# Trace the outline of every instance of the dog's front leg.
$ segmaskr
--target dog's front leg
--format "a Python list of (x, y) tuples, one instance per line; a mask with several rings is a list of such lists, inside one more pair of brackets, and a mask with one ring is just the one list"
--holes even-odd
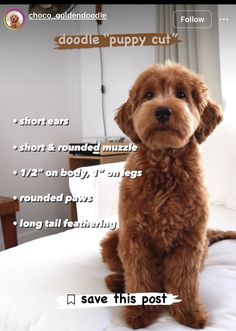
[[(126, 293), (161, 292), (160, 280), (161, 282), (161, 270), (158, 263), (158, 258), (148, 245), (142, 236), (138, 237), (138, 236), (131, 238), (123, 236), (119, 243), (119, 254), (124, 268), (125, 288)], [(145, 327), (151, 324), (156, 319), (160, 312), (160, 306), (126, 306), (123, 311), (127, 324), (134, 329)]]
[(207, 322), (207, 314), (200, 300), (199, 289), (199, 273), (200, 271), (203, 252), (200, 247), (185, 247), (176, 248), (173, 253), (166, 257), (165, 264), (165, 274), (164, 278), (165, 282), (165, 292), (179, 296), (177, 297), (183, 301), (174, 304), (170, 306), (170, 312), (175, 319), (180, 323), (193, 328), (204, 328)]

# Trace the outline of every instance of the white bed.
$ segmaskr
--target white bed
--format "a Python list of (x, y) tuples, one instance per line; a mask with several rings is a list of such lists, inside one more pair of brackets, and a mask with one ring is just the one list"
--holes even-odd
[[(82, 309), (78, 310), (61, 310), (56, 307), (56, 296), (70, 294), (94, 294), (109, 293), (102, 278), (110, 272), (102, 262), (99, 252), (99, 242), (108, 229), (82, 229), (76, 228), (59, 234), (32, 241), (0, 253), (0, 331), (122, 331), (129, 330), (122, 317), (120, 307)], [(214, 244), (210, 248), (206, 266), (201, 274), (200, 286), (202, 299), (209, 314), (209, 321), (205, 331), (236, 331), (236, 241), (228, 240)], [(236, 151), (234, 139), (234, 154), (227, 149), (236, 133), (228, 128), (221, 127), (208, 143), (203, 148), (203, 153), (207, 179), (210, 191), (211, 204), (210, 227), (236, 230), (235, 190), (236, 186)], [(107, 222), (113, 222), (117, 221), (118, 178), (109, 178), (105, 175), (96, 179), (92, 177), (87, 181), (74, 178), (70, 180), (70, 188), (73, 196), (94, 194), (95, 198), (92, 204), (81, 204), (77, 206), (80, 213), (80, 221), (85, 216), (91, 220), (99, 220), (103, 219)], [(146, 329), (158, 331), (182, 331), (190, 329), (179, 324), (167, 314)], [(122, 163), (99, 166), (107, 171), (122, 169)], [(89, 167), (90, 172), (94, 171), (96, 167)], [(218, 155), (224, 153), (228, 158)]]

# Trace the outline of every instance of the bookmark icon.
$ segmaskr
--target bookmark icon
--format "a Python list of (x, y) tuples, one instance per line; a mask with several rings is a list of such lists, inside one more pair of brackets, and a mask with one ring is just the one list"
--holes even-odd
[(75, 305), (76, 297), (75, 299), (75, 294), (67, 294), (67, 305), (71, 304)]

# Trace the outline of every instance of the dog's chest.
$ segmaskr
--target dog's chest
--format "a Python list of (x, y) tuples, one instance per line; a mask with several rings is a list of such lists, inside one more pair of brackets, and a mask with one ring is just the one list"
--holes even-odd
[(183, 165), (179, 165), (178, 161), (172, 162), (167, 159), (166, 162), (162, 162), (152, 167), (142, 168), (143, 176), (134, 180), (125, 179), (125, 183), (122, 188), (126, 213), (125, 218), (131, 218), (137, 231), (144, 233), (149, 237), (153, 238), (160, 248), (167, 249), (173, 245), (173, 243), (184, 231), (189, 230), (194, 221), (195, 216), (199, 218), (205, 213), (205, 189), (201, 177), (201, 172), (195, 170), (193, 172)]
[(182, 227), (184, 222), (186, 223), (190, 210), (194, 210), (195, 205), (194, 200), (190, 193), (191, 189), (191, 180), (188, 184), (189, 179), (187, 174), (183, 172), (182, 175), (177, 177), (170, 172), (160, 171), (152, 173), (143, 176), (144, 183), (143, 188), (143, 193), (140, 197), (140, 213), (145, 212), (146, 217), (143, 226), (149, 227), (149, 232), (153, 235), (159, 235), (162, 237), (171, 237), (171, 233), (178, 227)]

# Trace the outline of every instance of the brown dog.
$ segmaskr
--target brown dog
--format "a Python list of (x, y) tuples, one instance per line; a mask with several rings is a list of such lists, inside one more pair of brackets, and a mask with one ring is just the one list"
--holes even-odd
[[(115, 273), (105, 278), (109, 289), (115, 292), (165, 292), (177, 295), (182, 301), (169, 306), (170, 313), (179, 322), (193, 328), (203, 328), (207, 322), (207, 315), (199, 296), (199, 273), (207, 253), (208, 244), (225, 238), (236, 238), (236, 232), (207, 231), (208, 211), (208, 201), (201, 166), (201, 161), (198, 144), (202, 143), (206, 138), (222, 120), (222, 113), (219, 105), (209, 98), (207, 87), (198, 75), (178, 64), (169, 64), (165, 65), (154, 65), (139, 76), (130, 92), (129, 99), (119, 110), (115, 119), (122, 130), (138, 147), (138, 151), (129, 155), (126, 165), (127, 170), (142, 170), (142, 176), (134, 179), (125, 176), (121, 183), (119, 207), (120, 229), (111, 233), (101, 242), (103, 259)], [(129, 306), (124, 308), (124, 314), (128, 325), (135, 329), (148, 326), (157, 318), (161, 310), (161, 305)]]
[(10, 26), (12, 29), (16, 29), (20, 27), (21, 25), (19, 21), (19, 17), (15, 14), (14, 14), (10, 16)]

